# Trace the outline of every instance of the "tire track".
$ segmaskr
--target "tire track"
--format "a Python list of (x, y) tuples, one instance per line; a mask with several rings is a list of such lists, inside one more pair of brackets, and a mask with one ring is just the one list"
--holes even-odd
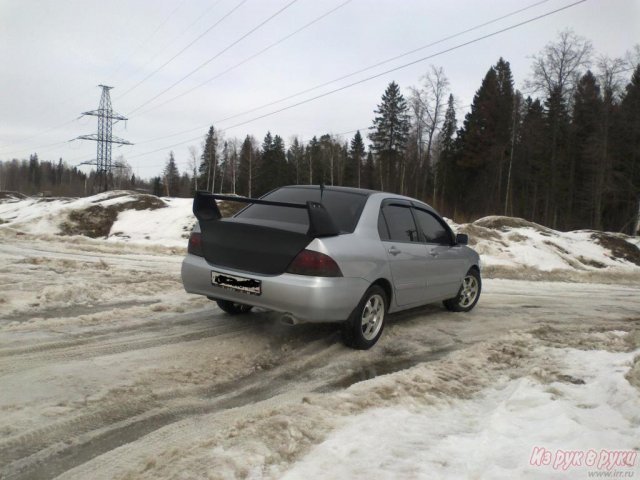
[[(0, 373), (5, 374), (20, 372), (53, 362), (63, 362), (84, 360), (100, 356), (111, 355), (180, 343), (195, 341), (208, 338), (238, 333), (248, 330), (251, 326), (230, 322), (208, 326), (187, 332), (179, 331), (149, 338), (121, 337), (114, 340), (100, 343), (95, 338), (74, 340), (50, 343), (32, 347), (26, 352), (11, 354), (2, 353), (0, 360)], [(153, 329), (149, 332), (153, 332), (159, 329)], [(114, 335), (109, 335), (110, 339)]]
[[(22, 435), (0, 444), (0, 458), (5, 465), (3, 479), (50, 479), (97, 456), (138, 439), (157, 429), (192, 416), (211, 413), (265, 400), (292, 389), (292, 379), (303, 377), (304, 373), (326, 364), (333, 353), (330, 347), (337, 344), (337, 336), (332, 334), (293, 350), (279, 359), (279, 363), (268, 372), (254, 372), (239, 378), (215, 384), (159, 394), (152, 392), (128, 401), (122, 401), (117, 398), (106, 404), (102, 403), (99, 410), (72, 418)], [(76, 443), (69, 445), (64, 441), (69, 438), (76, 438)]]

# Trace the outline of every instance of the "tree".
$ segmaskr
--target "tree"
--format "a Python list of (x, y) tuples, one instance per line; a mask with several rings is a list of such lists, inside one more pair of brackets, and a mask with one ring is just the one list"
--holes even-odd
[(567, 159), (567, 134), (569, 126), (569, 115), (568, 106), (583, 69), (589, 66), (593, 49), (589, 41), (569, 30), (561, 31), (557, 41), (548, 43), (540, 53), (533, 57), (532, 76), (526, 85), (534, 91), (541, 92), (546, 96), (545, 106), (546, 106), (549, 147), (547, 170), (549, 174), (545, 195), (543, 222), (555, 228), (558, 223), (558, 213), (563, 197), (572, 187), (565, 182), (570, 178), (560, 176), (559, 172), (565, 170)]
[[(580, 225), (587, 225), (591, 226), (596, 223), (594, 206), (599, 180), (597, 179), (600, 159), (601, 119), (603, 107), (599, 88), (595, 76), (588, 70), (578, 83), (574, 94), (573, 115), (571, 126), (571, 150), (569, 172), (570, 179), (568, 196), (567, 217), (566, 222), (570, 228)], [(575, 212), (573, 206), (577, 207)]]
[(167, 196), (178, 196), (180, 191), (180, 175), (178, 170), (176, 164), (173, 151), (171, 151), (166, 165), (163, 174), (164, 184)]
[[(432, 167), (433, 153), (433, 144), (436, 134), (443, 122), (449, 83), (442, 67), (437, 68), (431, 64), (429, 72), (422, 77), (423, 85), (421, 89), (414, 89), (414, 102), (418, 104), (414, 109), (415, 120), (417, 135), (416, 135), (418, 151), (418, 168), (422, 173), (422, 196), (426, 197), (428, 189), (429, 174)], [(425, 155), (422, 155), (422, 143), (426, 143)], [(421, 120), (419, 114), (423, 116)]]
[(457, 164), (462, 171), (465, 187), (464, 198), (460, 206), (468, 213), (478, 214), (482, 212), (500, 212), (506, 180), (505, 167), (509, 154), (512, 124), (513, 100), (512, 80), (508, 62), (500, 59), (497, 64), (489, 69), (473, 99), (470, 112), (466, 115), (463, 126), (458, 135), (460, 152)]
[(278, 135), (272, 136), (269, 131), (266, 135), (262, 146), (261, 159), (256, 180), (256, 194), (261, 195), (266, 193), (278, 187), (288, 183), (286, 157), (283, 139)]
[(619, 160), (615, 166), (614, 174), (621, 193), (616, 209), (620, 220), (620, 229), (632, 234), (637, 234), (640, 226), (640, 64), (637, 64), (620, 105), (620, 116), (616, 133), (616, 152)]
[(376, 154), (380, 163), (381, 189), (397, 190), (400, 185), (397, 174), (400, 170), (400, 177), (405, 168), (404, 155), (410, 126), (407, 103), (400, 91), (399, 86), (394, 82), (390, 82), (382, 97), (382, 101), (374, 112), (376, 116), (373, 122), (372, 132), (369, 137), (373, 144), (373, 150)]
[(531, 79), (525, 85), (534, 91), (541, 92), (548, 98), (555, 94), (559, 96), (564, 102), (568, 102), (581, 75), (581, 71), (589, 66), (593, 50), (591, 42), (583, 37), (577, 35), (571, 30), (567, 29), (559, 33), (558, 38), (555, 42), (548, 43), (539, 54), (533, 56), (532, 73)]
[(211, 126), (206, 136), (199, 170), (200, 178), (199, 176), (198, 184), (205, 187), (207, 191), (214, 192), (215, 186), (216, 169), (218, 161), (217, 151), (218, 143), (218, 136), (216, 131), (213, 126)]
[(238, 176), (238, 194), (252, 197), (252, 187), (254, 167), (257, 156), (257, 152), (255, 150), (255, 140), (250, 136), (248, 134), (242, 144), (239, 157)]
[(196, 147), (192, 145), (188, 147), (189, 155), (189, 169), (192, 173), (193, 177), (193, 184), (191, 190), (191, 194), (195, 193), (198, 189), (198, 159), (199, 155)]
[(512, 198), (515, 214), (538, 222), (542, 211), (542, 200), (544, 191), (548, 183), (547, 164), (547, 154), (548, 150), (546, 130), (546, 122), (544, 108), (540, 100), (529, 97), (524, 101), (521, 127), (517, 130), (521, 132), (517, 139), (515, 156), (518, 160), (515, 165), (513, 175), (514, 186)]
[(362, 187), (375, 190), (376, 189), (377, 181), (378, 176), (376, 175), (375, 166), (373, 155), (370, 149), (367, 154), (367, 159), (363, 168), (362, 177)]
[(442, 128), (438, 135), (438, 162), (435, 166), (434, 171), (434, 183), (433, 206), (439, 208), (443, 202), (447, 203), (446, 195), (454, 189), (452, 188), (447, 189), (447, 183), (451, 181), (454, 177), (455, 171), (455, 136), (457, 128), (457, 124), (454, 95), (450, 94), (448, 98), (446, 111)]
[(361, 134), (358, 130), (351, 141), (349, 152), (345, 166), (343, 180), (343, 185), (348, 186), (354, 186), (361, 187), (361, 176), (362, 164), (365, 154), (365, 146)]
[(164, 195), (163, 194), (163, 188), (162, 179), (159, 177), (154, 177), (151, 182), (152, 184), (152, 191), (153, 195), (160, 196)]
[(305, 152), (304, 145), (299, 140), (297, 136), (293, 138), (293, 139), (287, 153), (288, 164), (290, 165), (292, 182), (295, 184), (307, 183), (302, 180), (306, 177), (306, 170), (304, 167), (304, 156)]

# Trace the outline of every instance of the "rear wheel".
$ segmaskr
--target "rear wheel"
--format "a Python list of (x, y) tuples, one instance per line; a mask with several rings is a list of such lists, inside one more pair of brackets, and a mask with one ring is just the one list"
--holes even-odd
[(220, 309), (229, 314), (234, 315), (248, 313), (253, 307), (249, 305), (246, 305), (225, 300), (215, 300)]
[(451, 311), (462, 312), (470, 311), (475, 306), (479, 299), (481, 291), (481, 280), (479, 272), (474, 268), (469, 270), (463, 279), (462, 284), (456, 297), (444, 301), (443, 303), (446, 308)]
[(387, 299), (385, 291), (379, 285), (372, 285), (367, 291), (358, 305), (349, 318), (342, 326), (342, 335), (344, 343), (348, 346), (352, 348), (364, 350), (371, 348), (378, 340), (382, 333), (387, 310)]

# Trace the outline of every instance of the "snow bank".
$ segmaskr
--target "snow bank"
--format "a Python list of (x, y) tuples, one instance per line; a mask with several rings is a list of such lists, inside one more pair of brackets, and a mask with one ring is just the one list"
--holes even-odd
[(113, 223), (108, 240), (113, 241), (130, 241), (138, 243), (147, 243), (160, 244), (168, 246), (186, 246), (186, 241), (195, 223), (195, 218), (192, 213), (193, 199), (177, 198), (162, 198), (167, 208), (152, 210), (126, 210), (118, 214), (117, 220)]
[[(469, 234), (470, 245), (480, 253), (485, 276), (536, 278), (558, 280), (579, 280), (575, 274), (603, 282), (613, 274), (612, 280), (619, 280), (620, 275), (634, 279), (640, 272), (640, 239), (620, 234), (584, 230), (569, 232), (560, 232), (519, 218), (490, 216), (471, 223), (458, 225), (449, 221), (455, 231)], [(169, 247), (185, 247), (189, 233), (195, 223), (191, 199), (155, 197), (128, 191), (114, 191), (80, 199), (62, 198), (20, 198), (14, 195), (0, 196), (0, 229), (11, 229), (33, 234), (83, 234), (106, 239), (110, 242), (125, 242), (147, 245), (161, 245)], [(89, 225), (93, 220), (99, 225)]]
[(127, 191), (113, 191), (82, 198), (30, 198), (22, 199), (11, 196), (0, 200), (0, 210), (1, 228), (8, 228), (35, 235), (59, 235), (65, 233), (75, 234), (83, 229), (74, 228), (82, 219), (83, 214), (89, 219), (97, 216), (101, 211), (113, 213), (97, 220), (114, 223), (105, 225), (109, 241), (119, 241), (150, 244), (158, 244), (171, 247), (184, 247), (190, 231), (195, 223), (195, 219), (192, 214), (192, 200), (177, 198), (158, 198), (153, 196)]
[[(540, 358), (550, 357), (564, 366), (561, 378), (548, 384), (531, 377), (526, 377), (504, 382), (469, 400), (453, 402), (449, 409), (438, 405), (415, 409), (396, 407), (370, 410), (351, 419), (347, 425), (337, 430), (288, 471), (282, 479), (315, 478), (389, 479), (402, 478), (566, 478), (567, 473), (585, 475), (590, 470), (599, 470), (585, 465), (565, 465), (557, 452), (619, 451), (636, 449), (638, 436), (637, 416), (640, 394), (624, 377), (638, 352), (620, 353), (551, 348), (538, 348), (534, 354)], [(535, 450), (551, 452), (551, 464), (536, 464), (537, 457), (531, 458)], [(633, 472), (638, 465), (637, 459), (634, 467), (619, 467), (618, 470)]]
[(483, 267), (490, 272), (502, 272), (506, 269), (515, 270), (533, 270), (539, 272), (568, 272), (601, 273), (614, 271), (635, 274), (640, 273), (640, 249), (636, 244), (637, 239), (621, 234), (584, 230), (565, 232), (557, 231), (519, 218), (495, 216), (480, 218), (473, 223), (457, 225), (449, 221), (455, 231), (469, 234), (470, 244), (480, 255)]

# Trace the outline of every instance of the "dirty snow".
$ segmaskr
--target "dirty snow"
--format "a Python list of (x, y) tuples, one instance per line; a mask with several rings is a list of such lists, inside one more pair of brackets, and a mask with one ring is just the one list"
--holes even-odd
[(224, 314), (205, 298), (184, 293), (179, 275), (191, 205), (189, 200), (163, 199), (165, 209), (120, 212), (107, 239), (61, 236), (59, 226), (71, 211), (100, 203), (108, 206), (131, 201), (135, 194), (123, 191), (121, 196), (105, 195), (85, 199), (17, 200), (0, 201), (0, 256), (0, 478), (76, 479), (307, 478), (544, 478), (586, 476), (584, 467), (565, 471), (528, 464), (534, 446), (556, 451), (585, 449), (640, 450), (640, 312), (639, 267), (617, 258), (591, 238), (591, 232), (560, 232), (498, 216), (455, 228), (468, 231), (483, 255), (484, 268), (534, 268), (540, 271), (626, 271), (625, 284), (581, 283), (485, 279), (480, 304), (469, 314), (452, 314), (437, 304), (392, 316), (378, 345), (366, 353), (344, 348), (333, 325), (285, 326), (263, 310), (235, 318)]
[[(542, 383), (536, 374), (513, 380), (503, 379), (496, 385), (469, 400), (454, 400), (449, 406), (437, 405), (418, 408), (394, 407), (370, 410), (349, 420), (347, 425), (337, 430), (288, 471), (283, 480), (305, 478), (393, 479), (400, 478), (437, 478), (441, 479), (478, 478), (565, 478), (568, 473), (585, 475), (590, 470), (599, 470), (585, 465), (567, 465), (558, 451), (620, 450), (633, 451), (638, 449), (640, 392), (626, 381), (625, 375), (640, 351), (626, 353), (541, 347), (532, 353), (563, 365), (563, 378)], [(555, 453), (550, 465), (531, 464), (535, 447)], [(637, 459), (632, 466), (619, 467), (619, 471), (637, 472), (639, 466)]]
[(168, 246), (185, 246), (189, 235), (195, 223), (195, 219), (192, 213), (192, 199), (176, 198), (162, 198), (167, 207), (155, 210), (128, 210), (119, 213), (117, 219), (112, 226), (109, 237), (109, 241), (129, 241), (137, 243), (150, 243)]
[[(491, 276), (503, 276), (505, 269), (514, 272), (527, 270), (521, 277), (537, 272), (552, 278), (554, 273), (566, 273), (557, 279), (564, 280), (577, 278), (575, 274), (583, 273), (585, 278), (595, 275), (597, 280), (604, 281), (609, 276), (618, 274), (627, 277), (640, 274), (640, 265), (615, 255), (612, 251), (602, 246), (592, 238), (593, 231), (560, 232), (520, 219), (494, 216), (480, 219), (472, 223), (458, 225), (449, 221), (455, 231), (469, 233), (471, 246), (481, 254), (483, 266), (488, 268), (487, 274)], [(57, 235), (61, 233), (61, 225), (72, 211), (80, 211), (91, 206), (100, 205), (104, 207), (120, 205), (138, 200), (141, 194), (127, 191), (114, 191), (80, 199), (60, 198), (34, 198), (18, 199), (12, 198), (0, 200), (0, 225), (0, 229), (9, 229), (27, 233)], [(185, 247), (187, 238), (195, 222), (192, 212), (192, 199), (166, 198), (160, 200), (167, 207), (154, 210), (141, 210), (127, 209), (119, 212), (107, 238), (111, 242), (121, 242), (174, 247)], [(638, 246), (640, 239), (619, 234), (606, 234), (621, 239)]]

